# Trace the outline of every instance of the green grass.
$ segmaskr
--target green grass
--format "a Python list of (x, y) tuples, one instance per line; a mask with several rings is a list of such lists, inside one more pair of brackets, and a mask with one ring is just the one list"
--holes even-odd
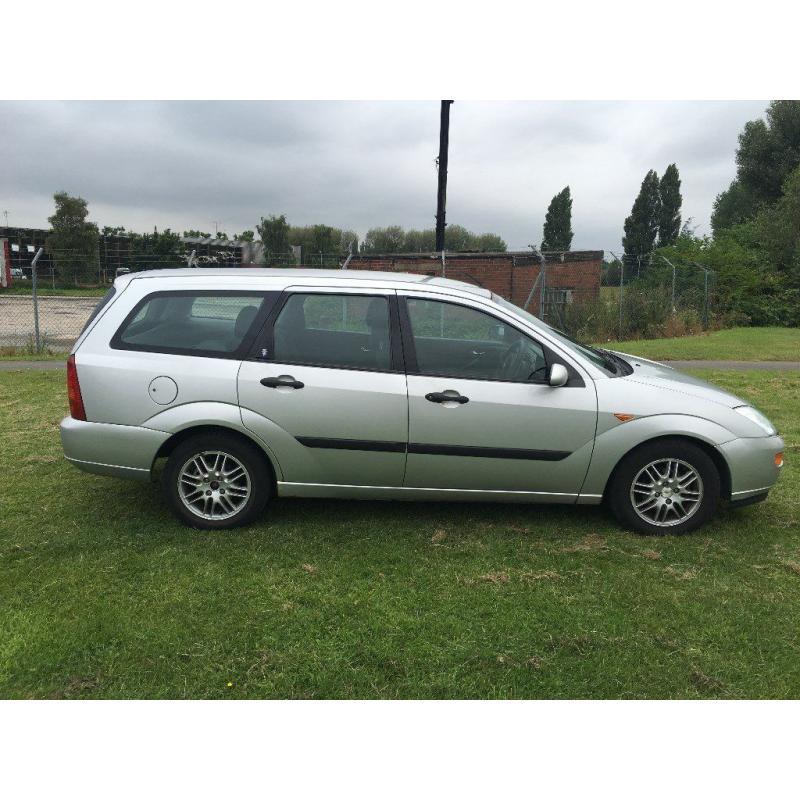
[[(83, 288), (76, 287), (60, 288), (58, 287), (54, 288), (45, 281), (40, 279), (37, 283), (37, 294), (43, 296), (71, 296), (100, 297), (106, 294), (110, 286), (89, 287)], [(0, 296), (5, 294), (10, 295), (25, 295), (30, 296), (32, 293), (31, 280), (25, 281), (17, 281), (10, 287), (0, 289)]]
[(286, 500), (275, 502), (257, 526), (232, 532), (203, 533), (184, 528), (171, 518), (157, 486), (86, 475), (63, 462), (56, 428), (65, 408), (63, 372), (0, 372), (0, 468), (4, 477), (0, 506), (0, 697), (151, 698), (576, 698), (795, 698), (800, 696), (800, 404), (800, 374), (717, 372), (707, 376), (758, 405), (778, 424), (787, 440), (788, 463), (778, 486), (765, 504), (726, 513), (692, 537), (643, 538), (620, 530), (601, 508)]
[(657, 360), (735, 360), (793, 361), (800, 360), (800, 328), (761, 327), (727, 329), (700, 335), (668, 339), (643, 340), (601, 343), (603, 347)]
[(53, 353), (49, 352), (39, 353), (29, 351), (25, 348), (2, 348), (0, 351), (0, 361), (65, 361), (70, 353), (64, 352)]

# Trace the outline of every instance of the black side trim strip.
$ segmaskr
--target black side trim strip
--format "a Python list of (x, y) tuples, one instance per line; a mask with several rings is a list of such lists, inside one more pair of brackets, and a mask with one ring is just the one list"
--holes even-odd
[[(410, 454), (435, 455), (549, 461), (560, 461), (572, 454), (568, 451), (542, 450), (511, 448), (498, 448), (452, 445), (426, 444), (409, 443), (407, 450)], [(402, 442), (327, 438), (321, 437), (296, 437), (297, 441), (306, 447), (316, 448), (378, 452), (394, 452), (401, 453), (406, 451), (406, 445)]]
[(499, 448), (453, 445), (425, 444), (410, 443), (408, 447), (408, 453), (432, 455), (444, 455), (469, 457), (551, 461), (560, 461), (572, 454), (567, 451), (544, 450), (509, 448)]
[(406, 446), (404, 442), (326, 438), (318, 437), (303, 437), (297, 436), (297, 441), (308, 448), (317, 448), (382, 452), (395, 452), (402, 453), (406, 451)]

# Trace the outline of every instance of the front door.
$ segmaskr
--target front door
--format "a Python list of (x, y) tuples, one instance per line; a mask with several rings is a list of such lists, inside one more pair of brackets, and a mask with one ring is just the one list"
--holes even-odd
[(286, 292), (256, 344), (251, 358), (243, 362), (238, 377), (239, 398), (243, 422), (273, 450), (286, 484), (388, 487), (401, 487), (405, 465), (407, 437), (407, 397), (398, 332), (396, 294), (392, 291), (371, 290), (362, 292), (329, 288), (293, 287)]
[(592, 381), (575, 374), (568, 386), (552, 387), (545, 381), (552, 354), (547, 348), (508, 323), (468, 303), (445, 302), (426, 295), (410, 293), (400, 301), (406, 305), (401, 314), (408, 367), (409, 441), (404, 487), (524, 492), (538, 493), (542, 500), (567, 500), (578, 495), (591, 457), (597, 414), (596, 394)]

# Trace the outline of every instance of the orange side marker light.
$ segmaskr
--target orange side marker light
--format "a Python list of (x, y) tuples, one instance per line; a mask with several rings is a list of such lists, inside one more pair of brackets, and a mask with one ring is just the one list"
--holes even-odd
[(626, 422), (631, 420), (635, 418), (635, 415), (631, 414), (623, 413), (614, 413), (614, 417), (618, 419), (621, 422)]
[(777, 452), (774, 457), (774, 462), (776, 467), (782, 467), (784, 463), (784, 456), (783, 452)]

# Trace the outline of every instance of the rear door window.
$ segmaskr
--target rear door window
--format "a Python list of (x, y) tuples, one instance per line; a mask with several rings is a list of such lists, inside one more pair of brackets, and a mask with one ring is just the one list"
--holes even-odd
[(158, 352), (229, 357), (235, 356), (247, 348), (264, 320), (268, 309), (277, 297), (277, 293), (249, 292), (182, 291), (178, 292), (158, 292), (148, 296), (137, 305), (116, 333), (111, 343), (112, 348)]
[(278, 362), (353, 369), (383, 371), (391, 369), (390, 314), (388, 298), (383, 296), (296, 293), (289, 297), (274, 322), (273, 360)]

